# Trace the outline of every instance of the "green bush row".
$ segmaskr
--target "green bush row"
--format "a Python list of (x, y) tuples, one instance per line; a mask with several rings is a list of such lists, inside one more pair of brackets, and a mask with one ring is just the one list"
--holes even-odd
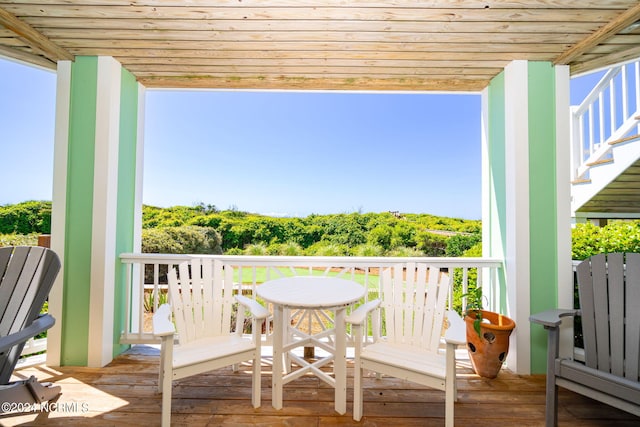
[[(215, 206), (202, 204), (194, 207), (177, 206), (169, 208), (143, 206), (143, 251), (165, 253), (207, 253), (291, 255), (318, 255), (459, 256), (481, 240), (481, 221), (441, 217), (427, 214), (362, 213), (322, 215), (312, 215), (302, 218), (286, 218), (270, 217), (233, 210), (220, 211)], [(607, 226), (599, 227), (589, 223), (577, 224), (572, 231), (572, 259), (582, 260), (596, 253), (621, 251), (628, 252), (640, 252), (640, 221), (611, 221)], [(36, 245), (38, 234), (49, 234), (51, 230), (51, 201), (28, 201), (18, 204), (0, 206), (0, 245)]]
[(11, 233), (9, 234), (0, 234), (0, 247), (9, 246), (36, 246), (38, 243), (38, 233), (33, 233), (24, 235), (22, 234)]
[(0, 206), (0, 234), (20, 234), (24, 235), (33, 234), (50, 234), (51, 226), (51, 202), (41, 201), (27, 201), (20, 204)]
[(459, 256), (462, 252), (480, 241), (481, 222), (440, 217), (424, 214), (413, 214), (395, 215), (391, 213), (362, 213), (322, 215), (310, 215), (304, 218), (270, 217), (236, 211), (215, 211), (184, 207), (162, 208), (146, 207), (143, 216), (143, 228), (160, 228), (168, 226), (194, 225), (214, 228), (221, 234), (223, 253), (337, 255), (383, 255), (394, 253), (433, 256)]
[(189, 254), (222, 254), (221, 241), (221, 236), (217, 231), (210, 227), (188, 226), (170, 227), (147, 229), (142, 229), (142, 253)]
[[(367, 213), (312, 215), (303, 218), (271, 217), (234, 210), (218, 211), (213, 205), (192, 207), (178, 206), (167, 208), (143, 206), (143, 253), (203, 253), (297, 255), (420, 256), (458, 256), (481, 239), (481, 221), (441, 217), (427, 214)], [(30, 201), (15, 205), (0, 206), (0, 233), (26, 234), (31, 233), (49, 234), (51, 218), (51, 203)]]
[(640, 252), (640, 221), (635, 220), (633, 221), (613, 221), (603, 227), (597, 226), (590, 223), (585, 223), (577, 224), (572, 231), (572, 258), (575, 260), (582, 260), (599, 253), (626, 252)]

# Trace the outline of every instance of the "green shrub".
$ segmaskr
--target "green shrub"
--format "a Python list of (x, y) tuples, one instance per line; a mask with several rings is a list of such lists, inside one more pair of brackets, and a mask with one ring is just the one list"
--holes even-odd
[[(145, 312), (150, 313), (155, 313), (155, 307), (156, 291), (144, 292), (144, 308)], [(168, 292), (159, 291), (157, 297), (157, 306), (159, 307), (164, 304), (168, 302)]]
[(142, 229), (142, 253), (191, 254), (222, 254), (221, 241), (221, 237), (217, 231), (209, 227), (189, 226), (181, 227), (170, 227), (146, 229)]
[(447, 245), (447, 238), (446, 236), (429, 232), (420, 232), (416, 238), (418, 243), (417, 248), (423, 252), (426, 256), (431, 257), (435, 257), (444, 256), (446, 251)]
[(282, 246), (281, 250), (280, 255), (291, 256), (299, 256), (303, 254), (303, 249), (301, 245), (295, 242), (288, 242), (283, 245)]
[[(462, 303), (463, 290), (462, 286), (463, 280), (463, 268), (456, 268), (453, 273), (454, 275), (453, 300), (453, 309), (460, 313), (464, 310)], [(478, 272), (477, 269), (469, 269), (467, 275), (468, 273), (467, 283), (468, 287), (467, 292), (471, 292), (476, 289)], [(477, 243), (477, 244), (465, 251), (462, 255), (462, 257), (482, 257), (482, 243)]]
[(51, 230), (51, 202), (37, 201), (28, 201), (17, 204), (0, 206), (0, 233), (5, 234), (23, 234), (25, 235), (34, 233), (39, 234), (50, 234)]
[(166, 229), (156, 228), (142, 229), (142, 253), (160, 253), (175, 254), (182, 253), (183, 248), (180, 244), (170, 236)]
[(377, 246), (383, 248), (389, 248), (391, 245), (393, 234), (393, 228), (388, 225), (379, 225), (369, 231), (367, 235), (367, 241), (370, 245)]
[(25, 235), (12, 233), (13, 234), (0, 234), (0, 247), (9, 246), (37, 246), (39, 233), (33, 233)]
[(366, 244), (364, 245), (360, 245), (353, 249), (353, 254), (357, 256), (366, 257), (384, 256), (384, 251), (383, 247), (378, 245), (372, 244)]
[(576, 224), (572, 231), (572, 258), (576, 260), (582, 260), (599, 253), (624, 252), (640, 252), (640, 222), (636, 220), (634, 221), (618, 221), (612, 222), (604, 227), (600, 227), (589, 223)]
[(414, 247), (417, 245), (416, 236), (418, 233), (418, 226), (413, 223), (401, 222), (397, 222), (393, 228), (393, 232), (390, 245), (391, 248)]
[(259, 244), (251, 244), (246, 246), (244, 252), (245, 255), (260, 256), (267, 255), (267, 246), (261, 243), (257, 243)]
[(303, 248), (296, 242), (291, 241), (286, 243), (278, 243), (272, 244), (267, 248), (267, 252), (269, 255), (290, 256), (298, 256), (303, 254), (304, 252)]
[(425, 255), (422, 252), (415, 248), (402, 246), (394, 249), (388, 252), (386, 256), (395, 257), (421, 257)]
[(243, 255), (244, 253), (244, 251), (242, 249), (238, 248), (231, 248), (223, 253), (227, 254), (225, 255)]
[(305, 251), (307, 255), (322, 256), (344, 256), (348, 255), (348, 248), (346, 245), (342, 245), (324, 242), (319, 242), (309, 247), (309, 248)]
[(446, 246), (445, 255), (449, 257), (457, 257), (462, 256), (464, 252), (468, 250), (481, 241), (481, 234), (477, 233), (478, 234), (457, 234), (452, 236), (448, 238), (446, 242)]

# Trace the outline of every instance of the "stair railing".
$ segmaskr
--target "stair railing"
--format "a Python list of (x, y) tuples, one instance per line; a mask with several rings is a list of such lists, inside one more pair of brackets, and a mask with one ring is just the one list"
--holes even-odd
[[(640, 58), (635, 60), (618, 65), (609, 69), (580, 105), (571, 107), (572, 173), (572, 180), (578, 180), (585, 179), (590, 166), (602, 161), (610, 155), (611, 143), (640, 138), (638, 123), (640, 112)], [(634, 130), (634, 135), (628, 136)]]

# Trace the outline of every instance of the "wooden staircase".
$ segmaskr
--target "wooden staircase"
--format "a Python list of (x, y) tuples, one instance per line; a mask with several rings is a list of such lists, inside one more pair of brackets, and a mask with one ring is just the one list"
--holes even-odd
[(611, 68), (580, 105), (572, 108), (572, 169), (573, 173), (571, 195), (572, 215), (576, 218), (640, 218), (640, 59)]

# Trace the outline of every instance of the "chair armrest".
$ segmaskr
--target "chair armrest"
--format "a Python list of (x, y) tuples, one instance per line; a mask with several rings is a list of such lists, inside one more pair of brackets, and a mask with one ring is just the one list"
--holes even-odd
[(448, 310), (446, 314), (448, 326), (445, 332), (445, 341), (450, 344), (461, 345), (466, 344), (466, 325), (464, 321), (457, 312), (452, 310)]
[(354, 325), (361, 325), (364, 321), (368, 313), (378, 308), (381, 303), (381, 299), (375, 299), (364, 304), (360, 306), (351, 313), (345, 318), (346, 323), (350, 323)]
[(171, 306), (168, 304), (162, 304), (157, 310), (153, 316), (152, 322), (153, 324), (153, 334), (161, 337), (166, 336), (170, 336), (175, 334), (175, 327), (171, 320)]
[(52, 327), (56, 320), (49, 314), (40, 314), (29, 326), (19, 331), (0, 338), (0, 352), (4, 352), (19, 344), (25, 342), (30, 338)]
[(263, 306), (254, 300), (241, 295), (236, 295), (235, 297), (238, 303), (242, 305), (249, 310), (252, 316), (257, 319), (260, 320), (266, 319), (270, 314), (268, 310)]
[(571, 317), (579, 315), (579, 310), (559, 309), (554, 309), (534, 314), (529, 317), (530, 322), (542, 325), (546, 328), (557, 328), (561, 323), (563, 317)]

